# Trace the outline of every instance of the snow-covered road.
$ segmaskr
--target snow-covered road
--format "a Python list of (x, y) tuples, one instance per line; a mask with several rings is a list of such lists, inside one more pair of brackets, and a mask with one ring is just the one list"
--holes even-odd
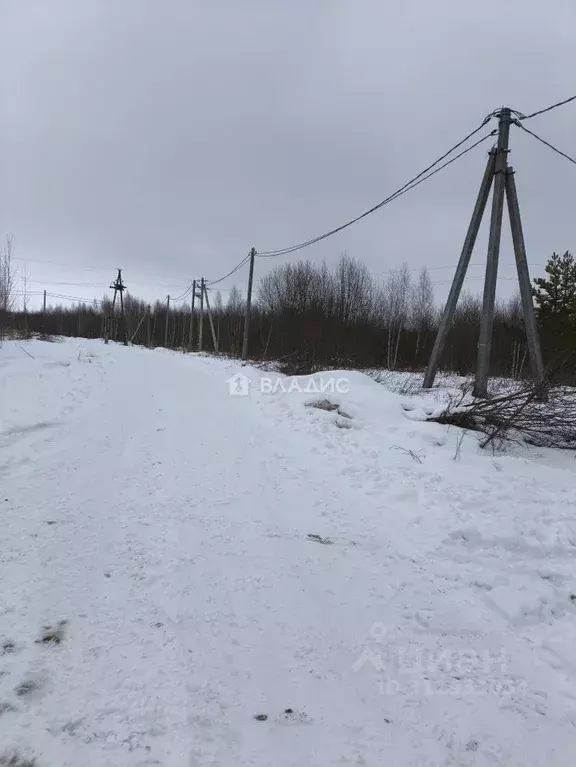
[[(576, 756), (576, 462), (568, 453), (519, 449), (496, 455), (480, 451), (474, 436), (417, 420), (423, 401), (394, 395), (361, 374), (340, 372), (350, 393), (321, 395), (340, 406), (343, 415), (306, 406), (310, 394), (261, 391), (258, 370), (243, 368), (253, 381), (249, 396), (229, 396), (227, 380), (240, 368), (231, 361), (81, 341), (55, 342), (6, 343), (0, 351), (0, 750), (36, 758), (36, 767), (144, 767), (386, 765), (413, 767), (573, 766)], [(41, 642), (47, 627), (62, 634), (62, 642)]]

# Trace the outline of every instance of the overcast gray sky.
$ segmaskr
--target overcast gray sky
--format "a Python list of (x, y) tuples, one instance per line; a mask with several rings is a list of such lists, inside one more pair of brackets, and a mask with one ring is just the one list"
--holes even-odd
[[(131, 291), (148, 299), (182, 292), (192, 277), (217, 278), (231, 269), (252, 246), (263, 251), (292, 244), (330, 229), (388, 195), (470, 131), (493, 109), (506, 104), (526, 113), (575, 94), (576, 4), (571, 0), (482, 0), (409, 0), (403, 3), (363, 0), (0, 0), (0, 140), (0, 234), (13, 233), (18, 267), (26, 269), (33, 289), (89, 297), (100, 295), (120, 266)], [(485, 163), (488, 145), (484, 145), (402, 198), (343, 233), (293, 256), (257, 261), (257, 276), (276, 263), (302, 257), (334, 263), (344, 251), (365, 261), (372, 273), (383, 273), (406, 261), (414, 270), (427, 263), (435, 283), (447, 283), (456, 262)], [(576, 167), (513, 128), (511, 161), (516, 172), (530, 262), (537, 271), (553, 250), (576, 249), (574, 195)], [(576, 154), (576, 102), (531, 120), (529, 127), (569, 153)], [(504, 234), (501, 275), (515, 276), (508, 230)], [(482, 277), (486, 231), (473, 259), (472, 275)], [(245, 286), (245, 269), (223, 284)], [(502, 279), (498, 294), (509, 295), (514, 281)], [(447, 285), (437, 285), (438, 298), (446, 297)], [(472, 279), (468, 287), (480, 291), (482, 281)]]

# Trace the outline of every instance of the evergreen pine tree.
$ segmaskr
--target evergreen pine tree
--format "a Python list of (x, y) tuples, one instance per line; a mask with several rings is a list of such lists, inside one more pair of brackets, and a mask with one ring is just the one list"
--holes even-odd
[(554, 252), (545, 268), (548, 278), (538, 278), (534, 280), (535, 285), (534, 294), (539, 317), (543, 323), (552, 323), (567, 327), (576, 325), (576, 261), (571, 253), (567, 251), (561, 256)]
[(576, 261), (571, 253), (566, 251), (562, 256), (554, 252), (545, 268), (547, 277), (534, 279), (535, 286), (533, 290), (542, 337), (545, 358), (550, 361), (572, 355), (576, 348)]

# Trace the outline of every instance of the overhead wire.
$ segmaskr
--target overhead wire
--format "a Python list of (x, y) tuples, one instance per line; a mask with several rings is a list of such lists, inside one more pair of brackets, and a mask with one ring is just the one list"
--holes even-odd
[[(100, 266), (76, 266), (69, 263), (50, 260), (46, 260), (30, 258), (18, 256), (12, 256), (12, 260), (42, 265), (55, 265), (65, 267), (80, 272), (86, 271), (89, 272), (105, 272), (114, 271), (116, 267)], [(141, 284), (146, 285), (159, 284), (153, 279), (147, 282), (138, 281), (130, 279), (130, 284)], [(151, 272), (143, 271), (139, 267), (135, 273), (138, 275), (146, 275), (154, 278), (157, 276)], [(181, 275), (169, 275), (167, 277), (183, 281), (188, 279)], [(161, 287), (175, 287), (175, 283), (170, 284), (162, 284)], [(80, 285), (80, 281), (76, 284)]]
[[(464, 281), (465, 284), (468, 281), (480, 281), (486, 278), (483, 276), (469, 276), (467, 275)], [(498, 275), (497, 278), (498, 281), (511, 281), (517, 279), (517, 278), (513, 276), (503, 275)], [(441, 286), (450, 285), (454, 282), (451, 280), (446, 280), (444, 281), (440, 281), (432, 282), (431, 285), (435, 286)]]
[[(452, 269), (457, 268), (457, 263), (453, 264), (437, 265), (430, 265), (426, 264), (422, 266), (408, 269), (407, 271), (412, 273), (421, 272), (424, 270), (429, 271), (435, 270)], [(371, 275), (375, 277), (379, 277), (383, 275), (388, 275), (395, 272), (395, 269), (394, 269), (375, 272), (371, 272)], [(485, 263), (470, 263), (468, 268), (480, 268), (485, 269)], [(531, 262), (529, 267), (538, 267), (546, 265), (541, 262)]]
[[(85, 297), (72, 296), (47, 292), (46, 295), (48, 297), (55, 298), (59, 300), (67, 300), (76, 301), (84, 303), (93, 303), (99, 300), (95, 298), (89, 299)], [(42, 295), (43, 293), (38, 294)]]
[(475, 148), (480, 144), (496, 134), (496, 131), (492, 131), (438, 167), (434, 167), (458, 148), (482, 128), (491, 117), (487, 117), (479, 128), (478, 128), (444, 154), (433, 163), (393, 193), (373, 207), (346, 223), (310, 240), (282, 249), (271, 251), (258, 252), (256, 257), (263, 258), (276, 257), (282, 255), (286, 255), (309, 246), (327, 238), (345, 229), (363, 219), (414, 188), (445, 168)]
[[(495, 134), (495, 131), (490, 132), (443, 164), (436, 168), (438, 164), (477, 133), (491, 119), (492, 115), (488, 115), (478, 127), (450, 149), (429, 166), (391, 195), (369, 210), (344, 224), (320, 236), (294, 246), (277, 251), (257, 253), (257, 257), (275, 257), (281, 255), (285, 255), (313, 244), (339, 232), (364, 218), (398, 197), (414, 188), (458, 159)], [(250, 259), (249, 253), (231, 270), (226, 274), (216, 279), (206, 281), (206, 286), (214, 286), (224, 281), (245, 265)], [(171, 301), (178, 302), (186, 299), (192, 293), (192, 283), (182, 295), (172, 298)], [(90, 283), (89, 287), (100, 287)], [(57, 283), (63, 285), (75, 283)]]
[(541, 137), (527, 128), (518, 120), (513, 122), (525, 132), (532, 136), (540, 142), (548, 147), (561, 156), (568, 160), (572, 163), (576, 165), (576, 160), (572, 157), (560, 150), (552, 144)]
[(233, 274), (250, 260), (250, 254), (249, 254), (241, 261), (229, 272), (224, 276), (214, 280), (210, 280), (206, 282), (206, 286), (212, 286), (217, 284), (223, 281)]
[(521, 120), (525, 120), (530, 119), (538, 115), (543, 114), (571, 102), (576, 100), (576, 95), (575, 95), (559, 102), (553, 104), (549, 106), (526, 115), (514, 110)]
[[(492, 136), (497, 132), (491, 132), (444, 163), (442, 162), (479, 132), (498, 112), (498, 109), (485, 117), (481, 124), (422, 171), (393, 193), (366, 211), (341, 225), (313, 238), (287, 247), (274, 250), (262, 251), (256, 254), (258, 258), (276, 257), (289, 254), (310, 246), (342, 231), (375, 212), (430, 178)], [(576, 100), (575, 95), (526, 115), (516, 110), (512, 110), (517, 117), (515, 124), (564, 158), (575, 164), (576, 160), (525, 127), (521, 122), (550, 111)], [(251, 259), (249, 253), (235, 267), (222, 277), (206, 281), (206, 286), (213, 286), (221, 283), (240, 269)], [(45, 284), (64, 285), (74, 285), (97, 288), (102, 286), (93, 283), (67, 282), (59, 283), (55, 281)], [(53, 297), (69, 300), (88, 301), (84, 298), (67, 296), (63, 294), (46, 294)], [(54, 261), (14, 257), (18, 260), (48, 264), (59, 264)], [(175, 302), (184, 300), (192, 293), (192, 284), (180, 296), (171, 299)], [(81, 267), (79, 269), (101, 271), (112, 267), (99, 266), (97, 267)]]
[[(12, 256), (12, 259), (32, 263), (62, 266), (70, 268), (72, 265), (68, 263), (51, 260), (29, 258), (20, 256)], [(73, 266), (78, 271), (107, 271), (114, 270), (116, 267), (100, 266)]]
[(191, 282), (186, 290), (180, 296), (174, 297), (170, 297), (171, 301), (174, 302), (179, 302), (185, 300), (192, 292), (193, 287), (193, 283)]
[(27, 279), (27, 283), (44, 285), (63, 286), (76, 286), (92, 288), (98, 288), (107, 289), (108, 286), (102, 283), (86, 282), (78, 282), (62, 281), (62, 282), (54, 280), (43, 280)]
[[(49, 279), (40, 280), (32, 279), (28, 279), (28, 282), (34, 284), (63, 286), (76, 286), (92, 288), (101, 288), (106, 290), (110, 287), (108, 283), (104, 284), (103, 282), (61, 281)], [(168, 284), (164, 283), (157, 283), (154, 281), (143, 282), (129, 278), (130, 285), (154, 285), (155, 287), (176, 288), (181, 288), (181, 284), (173, 283)]]

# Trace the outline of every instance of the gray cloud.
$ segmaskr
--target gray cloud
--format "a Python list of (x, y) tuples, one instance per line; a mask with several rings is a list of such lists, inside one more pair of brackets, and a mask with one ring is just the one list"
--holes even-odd
[[(122, 266), (134, 292), (151, 299), (197, 275), (215, 278), (228, 271), (251, 248), (268, 249), (291, 244), (329, 229), (382, 199), (476, 126), (486, 114), (503, 103), (527, 112), (572, 94), (576, 6), (569, 0), (554, 0), (546, 6), (533, 0), (487, 0), (479, 5), (450, 0), (389, 4), (376, 0), (245, 0), (241, 3), (226, 0), (0, 0), (0, 21), (3, 31), (0, 73), (1, 104), (0, 232), (13, 231), (18, 255), (38, 287), (47, 281), (107, 283), (114, 273), (91, 268)], [(384, 272), (407, 261), (411, 267), (451, 265), (456, 261), (485, 163), (485, 150), (480, 148), (393, 204), (342, 234), (289, 258), (335, 261), (344, 249), (365, 261), (373, 273)], [(543, 263), (552, 251), (576, 247), (571, 219), (573, 167), (515, 129), (512, 150), (531, 264)], [(570, 105), (534, 120), (530, 127), (569, 152), (575, 153), (576, 106)], [(514, 275), (507, 231), (502, 256), (502, 276)], [(81, 285), (61, 287), (67, 294), (93, 296), (101, 291)], [(472, 273), (481, 276), (486, 232), (476, 251)], [(451, 279), (450, 269), (432, 271), (437, 283)], [(513, 281), (501, 281), (500, 294), (514, 291)], [(258, 262), (260, 275), (271, 262)]]

